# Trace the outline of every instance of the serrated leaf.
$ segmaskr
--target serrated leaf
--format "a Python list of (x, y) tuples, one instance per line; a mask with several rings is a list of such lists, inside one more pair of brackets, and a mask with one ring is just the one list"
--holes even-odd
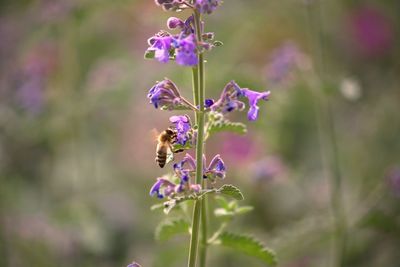
[(159, 224), (156, 229), (155, 234), (155, 236), (156, 240), (161, 241), (165, 241), (176, 235), (181, 234), (189, 234), (190, 225), (189, 224), (186, 220), (182, 219), (178, 219), (178, 220), (169, 221), (165, 221)]
[(232, 185), (228, 184), (226, 184), (217, 190), (217, 192), (231, 197), (237, 200), (242, 200), (244, 199), (243, 195), (240, 190), (236, 187)]
[(271, 266), (276, 266), (277, 262), (276, 256), (274, 252), (268, 248), (264, 246), (264, 244), (259, 241), (251, 236), (226, 232), (223, 232), (219, 237), (214, 243), (220, 245), (230, 248), (248, 255), (259, 259), (265, 263)]
[(247, 128), (245, 124), (238, 122), (231, 122), (228, 120), (222, 120), (224, 121), (215, 122), (210, 124), (208, 128), (208, 132), (209, 134), (213, 134), (218, 132), (222, 132), (226, 131), (227, 132), (231, 132), (243, 135), (247, 133)]

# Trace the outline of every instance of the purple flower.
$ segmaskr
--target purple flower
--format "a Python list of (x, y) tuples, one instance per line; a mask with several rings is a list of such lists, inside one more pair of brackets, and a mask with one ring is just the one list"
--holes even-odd
[(173, 37), (169, 35), (169, 33), (164, 32), (160, 32), (148, 40), (149, 45), (151, 45), (147, 50), (147, 52), (151, 52), (154, 51), (154, 57), (160, 62), (165, 63), (169, 61), (171, 50), (173, 49), (172, 45), (173, 39)]
[(179, 91), (176, 86), (172, 81), (168, 79), (164, 79), (163, 81), (159, 82), (158, 82), (150, 89), (148, 95), (146, 97), (150, 99), (150, 103), (153, 104), (156, 109), (159, 108), (166, 107), (171, 110), (172, 109), (177, 106), (182, 104)]
[(176, 62), (181, 65), (188, 66), (193, 66), (198, 64), (197, 49), (196, 39), (194, 34), (191, 34), (184, 38), (182, 38), (177, 40), (176, 58)]
[(141, 267), (141, 265), (137, 264), (139, 263), (134, 262), (130, 264), (126, 267)]
[(201, 13), (206, 14), (211, 14), (221, 3), (221, 1), (219, 0), (195, 0), (194, 5), (197, 10)]
[(170, 120), (170, 122), (174, 124), (175, 127), (177, 132), (177, 136), (176, 141), (178, 144), (185, 145), (188, 140), (189, 140), (191, 136), (190, 131), (191, 131), (191, 127), (190, 118), (186, 115), (182, 115), (178, 116), (171, 116), (169, 120)]
[(185, 24), (181, 19), (174, 17), (170, 17), (167, 21), (167, 25), (169, 29), (173, 29), (178, 28), (183, 29), (185, 25)]
[[(214, 182), (216, 178), (224, 179), (226, 175), (226, 167), (220, 155), (216, 155), (211, 161), (208, 167), (206, 168), (204, 168), (203, 178), (208, 179), (210, 179), (211, 182)], [(204, 160), (205, 162), (205, 157)]]
[(210, 107), (214, 104), (214, 100), (212, 99), (206, 99), (204, 104), (205, 106), (205, 108), (209, 108)]
[(175, 192), (176, 184), (175, 184), (164, 178), (157, 178), (157, 180), (150, 190), (150, 196), (158, 195), (156, 196), (159, 198), (164, 198), (164, 196), (170, 196), (171, 194)]
[(238, 98), (243, 95), (241, 89), (234, 81), (230, 81), (225, 87), (222, 92), (220, 98), (214, 103), (209, 107), (213, 111), (219, 111), (223, 113), (231, 112), (235, 110), (243, 110), (245, 106), (243, 102), (239, 101)]
[(248, 98), (249, 104), (248, 118), (250, 121), (254, 121), (257, 119), (259, 107), (258, 108), (257, 103), (259, 100), (263, 100), (267, 101), (270, 94), (270, 91), (262, 92), (258, 92), (250, 90), (246, 88), (247, 89), (242, 89), (242, 92), (244, 96)]

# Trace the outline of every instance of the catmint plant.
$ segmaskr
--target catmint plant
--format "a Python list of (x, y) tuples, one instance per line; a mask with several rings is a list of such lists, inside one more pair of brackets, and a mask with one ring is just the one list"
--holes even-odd
[[(242, 192), (235, 186), (224, 182), (229, 180), (229, 170), (220, 155), (205, 156), (205, 146), (207, 139), (216, 133), (225, 131), (246, 134), (246, 127), (243, 123), (229, 121), (228, 114), (237, 111), (247, 111), (247, 119), (254, 122), (259, 116), (259, 105), (269, 99), (270, 91), (258, 92), (242, 87), (233, 80), (228, 82), (222, 90), (219, 98), (215, 100), (205, 96), (205, 54), (223, 43), (215, 40), (214, 33), (205, 31), (206, 27), (203, 18), (216, 12), (222, 1), (218, 0), (155, 0), (156, 5), (169, 12), (190, 11), (189, 18), (182, 19), (172, 16), (168, 19), (166, 25), (167, 30), (161, 30), (148, 39), (148, 48), (145, 53), (145, 59), (153, 59), (163, 63), (174, 62), (180, 66), (192, 69), (193, 91), (193, 101), (189, 101), (182, 96), (180, 87), (167, 78), (157, 82), (150, 89), (147, 96), (149, 103), (157, 109), (170, 111), (185, 110), (194, 114), (172, 115), (169, 120), (171, 125), (159, 139), (160, 152), (156, 155), (159, 162), (165, 156), (167, 174), (157, 178), (150, 190), (150, 196), (161, 199), (162, 203), (152, 206), (153, 210), (162, 209), (169, 218), (157, 227), (156, 237), (161, 240), (165, 240), (176, 234), (190, 234), (188, 267), (193, 267), (197, 264), (202, 267), (206, 266), (207, 247), (217, 245), (226, 246), (259, 259), (268, 265), (276, 265), (275, 254), (252, 236), (233, 233), (226, 229), (235, 216), (245, 214), (253, 209), (249, 206), (239, 206), (238, 201), (243, 200)], [(179, 214), (189, 209), (193, 203), (193, 214), (190, 222)], [(212, 232), (207, 223), (212, 219), (218, 220), (220, 226)], [(216, 208), (211, 215), (207, 202), (212, 200), (216, 202)], [(186, 151), (181, 161), (174, 161), (174, 154)], [(168, 145), (168, 156), (164, 154)], [(195, 153), (189, 153), (190, 149), (194, 149)], [(223, 186), (216, 186), (217, 182)]]

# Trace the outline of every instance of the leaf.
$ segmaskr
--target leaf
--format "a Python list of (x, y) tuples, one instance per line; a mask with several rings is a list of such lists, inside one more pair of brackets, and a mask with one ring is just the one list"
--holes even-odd
[(155, 236), (156, 240), (161, 241), (165, 241), (176, 235), (181, 234), (189, 234), (190, 225), (189, 224), (186, 220), (182, 219), (177, 219), (179, 220), (165, 221), (160, 223), (157, 227), (155, 232)]
[(226, 232), (223, 232), (219, 237), (214, 243), (215, 244), (225, 246), (248, 255), (259, 259), (269, 265), (274, 266), (278, 263), (274, 252), (266, 247), (262, 243), (251, 236)]
[(235, 215), (235, 213), (231, 211), (229, 211), (223, 208), (218, 208), (214, 210), (214, 215), (217, 217), (222, 217), (229, 218)]
[(223, 114), (218, 112), (210, 112), (209, 115), (209, 120), (207, 128), (207, 134), (210, 135), (219, 132), (226, 131), (235, 133), (239, 134), (243, 134), (247, 133), (247, 128), (245, 124), (238, 122), (232, 122), (226, 119), (225, 119)]
[(239, 207), (235, 210), (235, 214), (236, 214), (240, 215), (245, 214), (252, 211), (254, 208), (251, 206), (241, 206), (243, 207)]
[(144, 55), (144, 58), (147, 59), (154, 59), (155, 57), (155, 51), (153, 50), (147, 50)]
[(247, 128), (245, 124), (238, 122), (231, 122), (228, 120), (223, 120), (223, 121), (215, 123), (211, 123), (209, 126), (208, 130), (209, 134), (226, 131), (235, 133), (240, 134), (242, 135), (247, 133)]
[(157, 203), (159, 204), (155, 204), (150, 207), (150, 209), (151, 211), (164, 208), (164, 204), (162, 203)]
[(232, 185), (228, 184), (226, 184), (217, 190), (217, 192), (231, 197), (237, 200), (242, 200), (244, 199), (243, 195), (240, 190), (236, 187)]
[(222, 196), (215, 196), (215, 200), (218, 202), (219, 206), (220, 206), (225, 209), (229, 209), (229, 202)]

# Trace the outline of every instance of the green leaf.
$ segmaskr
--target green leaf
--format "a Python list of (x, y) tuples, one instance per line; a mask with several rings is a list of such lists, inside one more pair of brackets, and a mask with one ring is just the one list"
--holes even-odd
[(225, 209), (229, 209), (229, 202), (224, 198), (226, 197), (220, 196), (215, 196), (215, 200), (218, 202), (219, 206), (220, 206)]
[(241, 206), (243, 207), (239, 207), (235, 210), (235, 214), (236, 214), (240, 215), (245, 214), (252, 211), (254, 208), (251, 206)]
[(245, 124), (237, 122), (232, 122), (224, 118), (223, 114), (216, 112), (210, 112), (209, 115), (209, 120), (207, 130), (207, 134), (210, 135), (219, 132), (227, 131), (239, 134), (243, 134), (247, 133), (247, 128)]
[(164, 204), (163, 203), (159, 203), (159, 204), (152, 205), (150, 208), (151, 211), (164, 208)]
[(144, 58), (147, 59), (154, 59), (155, 55), (155, 51), (153, 50), (147, 50), (144, 55)]
[(242, 200), (244, 199), (243, 195), (240, 190), (236, 187), (232, 185), (228, 184), (226, 184), (217, 190), (217, 192), (231, 197), (237, 200)]
[(214, 243), (215, 244), (225, 246), (248, 255), (259, 259), (265, 263), (271, 266), (276, 266), (277, 262), (276, 256), (274, 252), (266, 247), (262, 243), (251, 236), (239, 234), (224, 232), (219, 237)]
[(216, 47), (222, 46), (223, 44), (223, 42), (219, 41), (214, 41), (213, 45)]
[(190, 225), (189, 224), (186, 220), (182, 219), (177, 219), (179, 220), (165, 221), (160, 223), (157, 227), (155, 232), (155, 236), (156, 240), (161, 241), (165, 241), (176, 235), (181, 234), (189, 234)]
[(214, 210), (214, 215), (217, 217), (222, 217), (229, 218), (234, 216), (235, 214), (234, 212), (226, 210), (227, 209), (222, 208), (218, 208)]

